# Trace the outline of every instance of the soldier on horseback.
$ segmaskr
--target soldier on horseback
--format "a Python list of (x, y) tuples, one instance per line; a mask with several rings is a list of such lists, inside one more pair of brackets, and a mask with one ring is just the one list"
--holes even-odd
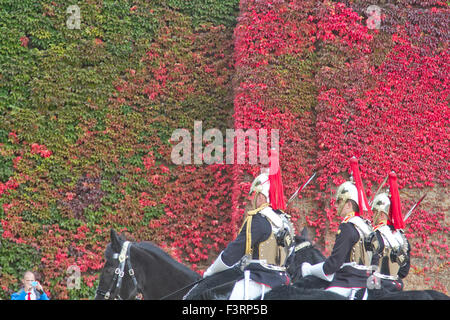
[[(326, 290), (339, 294), (350, 299), (354, 299), (356, 292), (361, 289), (365, 289), (367, 285), (367, 280), (371, 273), (371, 253), (366, 250), (365, 245), (365, 241), (372, 232), (372, 228), (369, 222), (360, 216), (360, 209), (368, 208), (367, 201), (365, 197), (356, 162), (356, 167), (354, 167), (356, 158), (352, 158), (351, 162), (356, 181), (356, 185), (350, 181), (345, 182), (338, 187), (336, 201), (338, 215), (344, 217), (338, 229), (334, 246), (331, 255), (323, 262), (313, 265), (307, 263), (303, 263), (301, 268), (303, 276), (313, 275), (330, 282), (329, 286)], [(365, 291), (363, 299), (367, 299), (367, 294)]]
[(262, 296), (273, 288), (290, 282), (286, 272), (286, 261), (293, 250), (294, 229), (287, 214), (283, 212), (285, 206), (281, 176), (281, 170), (279, 166), (277, 154), (272, 150), (270, 168), (263, 170), (261, 174), (254, 179), (250, 189), (250, 195), (254, 194), (253, 203), (253, 210), (249, 211), (236, 239), (225, 248), (214, 262), (204, 273), (204, 278), (219, 272), (231, 268), (236, 265), (240, 265), (245, 277), (235, 283), (229, 299), (234, 300), (252, 299)]
[(401, 215), (399, 194), (397, 184), (397, 175), (392, 171), (389, 175), (390, 194), (390, 199), (388, 193), (381, 193), (375, 197), (372, 205), (373, 217), (373, 222), (376, 223), (373, 234), (369, 238), (369, 246), (373, 252), (372, 265), (378, 266), (378, 270), (373, 274), (376, 278), (381, 279), (381, 285), (383, 289), (394, 292), (403, 290), (403, 283), (402, 279), (408, 275), (410, 267), (410, 246), (403, 232), (404, 225), (404, 221)]

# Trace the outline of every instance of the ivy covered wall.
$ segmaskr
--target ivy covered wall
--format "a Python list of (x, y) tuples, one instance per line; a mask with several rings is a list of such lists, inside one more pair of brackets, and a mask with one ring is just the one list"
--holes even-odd
[[(201, 273), (235, 235), (250, 200), (246, 197), (253, 176), (259, 173), (259, 165), (176, 165), (170, 160), (173, 142), (169, 141), (175, 128), (187, 128), (192, 134), (195, 121), (202, 121), (203, 129), (280, 129), (281, 164), (287, 197), (316, 170), (319, 175), (290, 210), (298, 229), (305, 226), (315, 231), (315, 241), (329, 254), (339, 220), (333, 207), (333, 191), (349, 175), (348, 158), (357, 155), (369, 197), (390, 170), (398, 172), (404, 212), (426, 191), (430, 194), (407, 226), (407, 235), (413, 246), (409, 288), (433, 288), (447, 293), (448, 285), (443, 274), (448, 273), (448, 203), (444, 191), (448, 184), (448, 116), (448, 4), (441, 1), (333, 1), (179, 0), (79, 1), (80, 29), (67, 27), (72, 16), (66, 1), (26, 1), (0, 0), (0, 298), (6, 299), (20, 287), (19, 279), (25, 270), (35, 270), (52, 299), (89, 299), (93, 297), (111, 227), (128, 235), (130, 239), (153, 241), (181, 262)], [(75, 265), (81, 270), (81, 289), (67, 289), (68, 268)], [(369, 28), (368, 6), (377, 5), (381, 10), (379, 28)]]
[[(190, 264), (208, 256), (210, 250), (205, 246), (223, 247), (231, 238), (205, 219), (211, 230), (201, 230), (205, 224), (198, 218), (209, 214), (225, 228), (229, 219), (223, 212), (231, 211), (224, 203), (225, 191), (215, 187), (218, 182), (214, 177), (225, 173), (206, 166), (177, 167), (170, 161), (171, 135), (176, 128), (192, 129), (195, 120), (202, 120), (208, 128), (227, 128), (233, 107), (231, 89), (232, 69), (232, 33), (238, 11), (238, 1), (79, 1), (80, 29), (70, 29), (67, 24), (74, 15), (66, 1), (0, 1), (0, 206), (1, 234), (0, 259), (1, 272), (0, 298), (7, 298), (21, 286), (19, 279), (24, 271), (30, 269), (37, 272), (43, 286), (54, 299), (93, 298), (110, 228), (126, 232), (137, 240), (153, 240), (182, 261)], [(68, 268), (74, 265), (79, 268), (82, 276), (81, 289), (67, 289)], [(203, 236), (194, 236), (192, 228), (200, 230)], [(217, 219), (219, 208), (223, 214)], [(216, 205), (219, 200), (223, 208)]]

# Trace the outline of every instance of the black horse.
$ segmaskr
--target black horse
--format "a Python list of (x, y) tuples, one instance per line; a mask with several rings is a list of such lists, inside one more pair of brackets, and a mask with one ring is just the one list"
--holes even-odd
[(301, 266), (305, 261), (313, 265), (325, 261), (325, 256), (314, 246), (309, 238), (307, 229), (305, 227), (300, 234), (295, 236), (295, 248), (293, 253), (287, 261), (287, 271), (292, 283), (301, 288), (324, 289), (328, 286), (329, 282), (314, 276), (303, 277), (301, 273)]
[(177, 300), (182, 298), (191, 287), (189, 285), (200, 279), (200, 275), (190, 269), (182, 264), (176, 261), (165, 252), (150, 242), (129, 242), (119, 237), (115, 231), (111, 229), (111, 242), (107, 247), (105, 251), (105, 256), (106, 262), (100, 276), (100, 280), (96, 293), (95, 299), (121, 299), (126, 300), (135, 299), (139, 297), (150, 300), (165, 299)]

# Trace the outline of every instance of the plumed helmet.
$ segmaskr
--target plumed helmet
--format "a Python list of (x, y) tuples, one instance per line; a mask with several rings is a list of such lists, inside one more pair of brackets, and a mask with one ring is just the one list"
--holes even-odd
[(266, 198), (268, 203), (269, 201), (269, 196), (270, 184), (268, 171), (269, 170), (265, 168), (261, 170), (261, 174), (256, 177), (252, 183), (250, 190), (249, 195), (252, 195), (254, 193), (259, 193), (263, 194)]
[(275, 210), (279, 209), (281, 210), (285, 210), (286, 206), (284, 198), (284, 189), (282, 181), (281, 172), (281, 168), (279, 164), (279, 154), (276, 149), (272, 148), (269, 161), (271, 167), (262, 169), (260, 175), (256, 177), (251, 186), (250, 191), (250, 195), (254, 192), (258, 192), (262, 194), (266, 197), (267, 201), (271, 206)]
[(346, 181), (338, 187), (336, 195), (336, 201), (343, 200), (343, 203), (345, 203), (349, 200), (353, 200), (354, 201), (358, 204), (358, 192), (356, 187), (352, 182), (348, 181)]
[(380, 212), (384, 212), (387, 215), (389, 215), (389, 211), (391, 202), (387, 193), (379, 193), (374, 199), (372, 205), (372, 210), (376, 210)]

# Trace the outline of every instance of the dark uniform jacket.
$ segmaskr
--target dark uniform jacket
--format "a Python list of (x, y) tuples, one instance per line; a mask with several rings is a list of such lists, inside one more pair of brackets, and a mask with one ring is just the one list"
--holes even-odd
[(359, 241), (360, 237), (359, 233), (353, 223), (348, 222), (344, 222), (340, 224), (333, 249), (331, 255), (324, 261), (323, 270), (326, 276), (327, 275), (335, 274), (330, 286), (331, 287), (360, 288), (365, 288), (367, 285), (367, 280), (370, 275), (366, 270), (360, 270), (350, 266), (340, 267), (345, 263), (350, 262), (350, 257), (353, 246)]
[[(286, 272), (282, 272), (268, 269), (257, 263), (252, 263), (247, 266), (245, 270), (250, 270), (250, 278), (256, 282), (264, 284), (272, 288), (289, 283), (289, 279)], [(256, 213), (253, 217), (251, 225), (251, 243), (253, 251), (253, 255), (252, 259), (259, 259), (258, 254), (258, 247), (260, 243), (268, 239), (272, 232), (272, 228), (269, 220), (260, 213)], [(230, 266), (236, 263), (245, 255), (246, 241), (246, 224), (245, 222), (240, 232), (235, 240), (228, 244), (222, 253), (222, 259), (224, 263)]]

